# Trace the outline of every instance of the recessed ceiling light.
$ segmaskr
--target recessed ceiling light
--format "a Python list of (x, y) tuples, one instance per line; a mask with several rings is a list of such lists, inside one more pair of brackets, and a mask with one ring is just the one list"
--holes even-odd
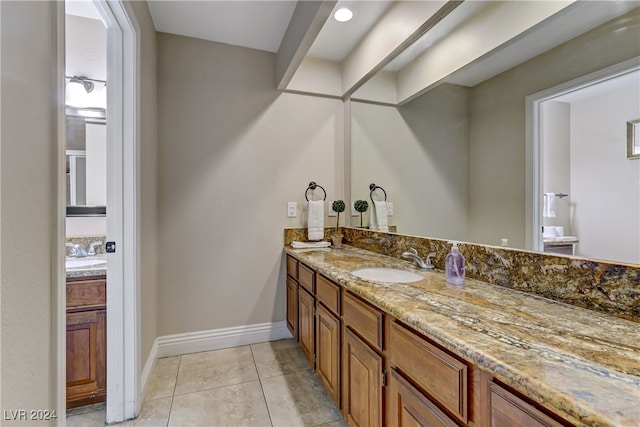
[(352, 19), (353, 15), (353, 13), (350, 9), (346, 8), (339, 8), (334, 14), (334, 19), (335, 19), (340, 22), (346, 22)]

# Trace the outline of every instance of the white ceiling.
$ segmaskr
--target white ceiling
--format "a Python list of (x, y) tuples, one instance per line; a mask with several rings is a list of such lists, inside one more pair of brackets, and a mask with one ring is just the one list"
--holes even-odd
[(392, 0), (339, 0), (334, 9), (334, 11), (344, 7), (351, 9), (354, 14), (352, 20), (345, 22), (339, 22), (332, 18), (328, 19), (308, 52), (308, 56), (342, 62), (369, 30), (382, 16), (391, 6), (395, 2)]
[[(158, 0), (147, 0), (156, 31), (203, 39), (223, 43), (273, 52), (277, 52), (294, 10), (297, 2), (292, 0), (279, 1), (269, 0), (249, 1), (245, 0), (237, 1), (201, 0), (197, 1), (183, 0), (176, 1)], [(325, 24), (312, 46), (308, 54), (315, 57), (338, 61), (342, 61), (372, 26), (393, 3), (393, 0), (339, 0), (334, 9), (349, 7), (354, 13), (353, 19), (345, 24), (330, 18)]]
[(92, 0), (65, 0), (65, 13), (68, 14), (92, 19), (101, 20), (101, 17), (94, 4)]
[(177, 1), (149, 0), (148, 5), (156, 31), (198, 38), (233, 45), (274, 52), (278, 49), (296, 5), (296, 1), (195, 1), (183, 0)]

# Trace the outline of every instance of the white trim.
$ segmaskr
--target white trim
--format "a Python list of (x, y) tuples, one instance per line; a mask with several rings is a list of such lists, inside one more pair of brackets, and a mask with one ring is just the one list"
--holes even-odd
[(541, 147), (539, 138), (540, 120), (540, 104), (545, 101), (619, 76), (640, 69), (640, 56), (638, 56), (552, 87), (525, 97), (525, 114), (526, 150), (525, 154), (526, 168), (526, 218), (525, 222), (526, 230), (525, 236), (527, 248), (537, 251), (543, 251), (541, 227), (542, 208), (540, 201), (541, 190), (540, 186), (541, 160)]
[(191, 353), (221, 349), (284, 339), (292, 338), (285, 321), (250, 325), (186, 333), (163, 336), (157, 338), (157, 357), (159, 358)]
[(146, 398), (149, 383), (151, 376), (151, 374), (155, 368), (158, 357), (158, 338), (156, 338), (149, 353), (147, 360), (142, 371), (141, 378), (141, 399), (143, 402)]
[(139, 27), (127, 5), (122, 0), (93, 0), (107, 28), (107, 77), (108, 83), (107, 130), (108, 147), (107, 156), (108, 171), (107, 198), (107, 240), (116, 242), (116, 252), (107, 255), (107, 273), (109, 280), (107, 291), (107, 383), (106, 423), (115, 423), (136, 417), (142, 405), (140, 390), (140, 336), (139, 279), (138, 275), (139, 255), (137, 244), (139, 237), (137, 198), (139, 181), (137, 176), (139, 157), (138, 110), (139, 66), (138, 62), (139, 42)]

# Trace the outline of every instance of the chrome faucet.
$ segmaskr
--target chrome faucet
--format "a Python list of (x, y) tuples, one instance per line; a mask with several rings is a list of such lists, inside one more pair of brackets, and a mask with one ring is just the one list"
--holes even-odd
[(104, 243), (101, 241), (93, 241), (89, 246), (88, 253), (87, 251), (88, 256), (94, 256), (97, 254), (96, 250), (96, 246), (100, 246)]
[(408, 251), (402, 253), (402, 258), (409, 258), (414, 260), (415, 264), (419, 267), (424, 270), (430, 270), (435, 269), (430, 260), (436, 256), (436, 252), (429, 253), (424, 260), (419, 256), (417, 250), (411, 247)]
[(88, 256), (87, 252), (80, 244), (66, 243), (65, 244), (66, 247), (71, 247), (71, 250), (69, 254), (69, 257), (84, 257)]

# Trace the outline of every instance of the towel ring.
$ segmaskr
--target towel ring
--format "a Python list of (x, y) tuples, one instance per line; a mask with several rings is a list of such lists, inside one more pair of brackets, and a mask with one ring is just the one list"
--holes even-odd
[(385, 190), (381, 187), (373, 183), (371, 183), (369, 187), (370, 189), (370, 198), (372, 202), (374, 202), (373, 197), (373, 192), (377, 189), (381, 189), (384, 194), (384, 200), (386, 203), (387, 199), (387, 195)]
[(314, 190), (319, 187), (319, 188), (323, 190), (324, 196), (323, 200), (326, 200), (326, 192), (324, 188), (316, 183), (316, 182), (311, 181), (313, 182), (310, 182), (308, 187), (306, 191), (305, 192), (305, 198), (308, 202), (309, 200), (308, 195), (308, 191), (310, 190)]

